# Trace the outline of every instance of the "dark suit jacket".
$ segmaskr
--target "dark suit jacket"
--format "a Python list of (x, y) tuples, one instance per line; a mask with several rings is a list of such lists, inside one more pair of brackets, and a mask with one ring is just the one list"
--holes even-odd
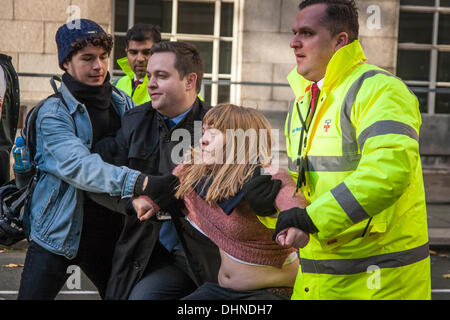
[[(115, 138), (108, 138), (101, 141), (95, 146), (94, 151), (100, 154), (104, 161), (117, 165), (124, 165), (147, 174), (157, 175), (171, 173), (177, 164), (172, 162), (171, 154), (178, 141), (171, 141), (171, 137), (176, 129), (185, 129), (190, 132), (191, 140), (190, 145), (194, 145), (194, 125), (194, 121), (201, 121), (208, 108), (198, 98), (192, 109), (179, 124), (170, 130), (166, 126), (161, 115), (153, 109), (150, 102), (127, 111), (122, 119), (122, 126)], [(140, 222), (130, 207), (130, 200), (107, 197), (97, 194), (87, 194), (91, 198), (116, 211), (128, 214), (125, 220), (125, 226), (117, 243), (113, 261), (112, 271), (107, 290), (106, 299), (127, 299), (133, 287), (140, 279), (150, 259), (159, 259), (153, 253), (158, 238), (161, 222), (153, 219)], [(190, 225), (185, 219), (179, 208), (174, 206), (170, 212), (188, 261), (189, 268), (188, 272), (195, 283), (199, 285), (207, 281), (216, 283), (220, 262), (219, 250), (216, 245)]]

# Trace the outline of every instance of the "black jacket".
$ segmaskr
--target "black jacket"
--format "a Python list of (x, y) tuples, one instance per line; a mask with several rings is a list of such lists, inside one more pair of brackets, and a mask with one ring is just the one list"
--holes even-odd
[[(192, 137), (190, 145), (194, 145), (194, 121), (200, 122), (209, 107), (205, 107), (201, 101), (197, 99), (192, 109), (180, 123), (171, 130), (167, 128), (160, 114), (153, 109), (150, 102), (127, 111), (122, 119), (122, 126), (115, 138), (105, 139), (97, 144), (94, 151), (100, 154), (105, 161), (118, 165), (124, 165), (147, 174), (157, 175), (171, 173), (177, 164), (173, 163), (171, 159), (171, 151), (179, 141), (171, 141), (171, 136), (175, 129), (187, 129)], [(111, 276), (107, 288), (106, 299), (127, 299), (132, 288), (140, 279), (150, 259), (158, 259), (151, 256), (158, 238), (161, 222), (153, 219), (141, 222), (136, 217), (134, 213), (126, 217), (123, 231), (116, 245)], [(216, 282), (220, 263), (219, 251), (216, 245), (190, 225), (179, 210), (174, 208), (170, 213), (188, 260), (189, 268), (188, 272), (195, 283), (199, 286), (206, 281)], [(114, 200), (103, 198), (97, 194), (88, 194), (91, 198), (119, 212), (127, 212), (130, 200)]]
[(16, 134), (20, 108), (20, 97), (18, 76), (11, 62), (11, 57), (1, 54), (0, 55), (0, 66), (3, 67), (4, 73), (6, 77), (7, 86), (2, 108), (0, 124), (0, 186), (4, 184), (10, 180), (10, 154)]

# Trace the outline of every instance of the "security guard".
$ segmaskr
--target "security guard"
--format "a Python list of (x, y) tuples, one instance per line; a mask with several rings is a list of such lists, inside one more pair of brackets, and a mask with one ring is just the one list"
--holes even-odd
[(128, 30), (126, 38), (126, 52), (127, 56), (116, 61), (126, 75), (119, 79), (114, 85), (128, 94), (137, 105), (143, 104), (151, 100), (147, 90), (148, 78), (146, 74), (147, 63), (150, 56), (150, 50), (153, 44), (161, 41), (160, 27), (148, 24), (139, 23)]
[(300, 266), (292, 299), (431, 299), (430, 266), (425, 198), (418, 140), (421, 118), (417, 99), (400, 79), (377, 67), (368, 64), (358, 39), (358, 18), (354, 0), (305, 0), (300, 4), (293, 30), (294, 34), (291, 45), (296, 56), (297, 66), (288, 77), (296, 97), (287, 117), (285, 129), (290, 172), (300, 189), (311, 203), (306, 209), (295, 208), (280, 213), (274, 235), (288, 227), (295, 227), (309, 233), (310, 241), (300, 252)]

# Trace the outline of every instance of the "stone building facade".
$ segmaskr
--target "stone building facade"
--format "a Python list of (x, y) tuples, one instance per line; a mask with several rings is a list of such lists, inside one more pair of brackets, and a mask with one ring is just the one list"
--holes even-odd
[(12, 56), (13, 63), (20, 76), (21, 101), (24, 106), (32, 106), (38, 101), (48, 96), (52, 91), (47, 77), (38, 75), (53, 74), (61, 74), (58, 63), (55, 35), (59, 26), (66, 22), (68, 17), (75, 13), (69, 10), (71, 5), (80, 7), (81, 17), (95, 20), (110, 32), (111, 28), (111, 0), (0, 0), (0, 43), (0, 52)]
[[(54, 37), (58, 27), (74, 17), (89, 18), (99, 23), (118, 40), (125, 33), (117, 28), (122, 18), (128, 21), (128, 25), (146, 14), (140, 8), (160, 6), (170, 10), (172, 28), (162, 28), (164, 39), (191, 39), (193, 35), (182, 35), (183, 30), (177, 30), (173, 10), (179, 10), (188, 3), (205, 6), (210, 5), (216, 10), (231, 4), (233, 33), (220, 44), (228, 43), (232, 57), (228, 59), (231, 65), (230, 72), (222, 76), (222, 81), (229, 82), (230, 93), (221, 96), (215, 86), (221, 79), (219, 58), (212, 58), (212, 70), (204, 79), (211, 82), (211, 94), (207, 91), (206, 96), (213, 102), (226, 102), (221, 99), (263, 110), (276, 128), (282, 128), (289, 102), (294, 98), (285, 77), (295, 66), (295, 58), (289, 45), (292, 35), (292, 26), (300, 0), (114, 0), (0, 0), (0, 52), (10, 55), (19, 74), (22, 105), (30, 107), (50, 94), (49, 75), (62, 73), (58, 66), (57, 52)], [(359, 9), (360, 39), (369, 63), (375, 64), (395, 74), (397, 70), (397, 59), (399, 44), (399, 20), (402, 10), (414, 12), (418, 9), (404, 4), (415, 3), (411, 0), (356, 0)], [(447, 114), (424, 113), (421, 137), (421, 151), (426, 175), (429, 179), (427, 196), (430, 201), (450, 202), (450, 143), (448, 137), (450, 133), (450, 109)], [(217, 35), (198, 37), (206, 44), (205, 39), (211, 43), (210, 48), (216, 48)], [(450, 3), (447, 9), (436, 9), (434, 14), (443, 14), (443, 21), (450, 16)], [(110, 71), (118, 77), (112, 60), (119, 58), (123, 49), (114, 51), (117, 56), (111, 57)], [(285, 147), (281, 130), (280, 151)], [(450, 52), (450, 46), (441, 46), (442, 50)], [(432, 11), (432, 7), (425, 7), (425, 11)], [(158, 23), (158, 17), (149, 13)], [(449, 1), (441, 0), (441, 6)], [(450, 70), (450, 59), (446, 68)], [(443, 85), (450, 86), (450, 80)], [(211, 60), (207, 52), (205, 56)]]
[[(78, 6), (81, 18), (89, 18), (99, 23), (110, 33), (113, 29), (113, 11), (114, 1), (110, 0), (0, 0), (0, 31), (0, 51), (12, 56), (14, 65), (20, 74), (21, 94), (23, 104), (32, 105), (49, 94), (51, 89), (48, 84), (47, 74), (61, 74), (57, 61), (57, 52), (54, 38), (57, 28), (71, 17), (76, 17), (77, 11), (72, 6)], [(288, 103), (293, 97), (291, 91), (286, 85), (286, 75), (295, 65), (295, 59), (289, 46), (292, 25), (297, 11), (299, 0), (246, 0), (238, 2), (243, 6), (243, 18), (242, 29), (237, 31), (241, 35), (239, 70), (238, 81), (253, 84), (240, 86), (240, 96), (233, 102), (268, 110), (287, 110)], [(395, 73), (398, 11), (399, 0), (376, 0), (380, 20), (373, 22), (374, 13), (368, 13), (367, 8), (375, 2), (367, 0), (359, 0), (360, 16), (360, 39), (370, 63), (376, 64)]]

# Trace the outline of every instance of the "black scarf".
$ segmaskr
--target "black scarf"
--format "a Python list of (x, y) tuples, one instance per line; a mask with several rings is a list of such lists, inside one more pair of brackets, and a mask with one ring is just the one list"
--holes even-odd
[[(80, 82), (66, 72), (62, 75), (62, 80), (76, 100), (85, 105), (91, 121), (93, 133), (93, 139), (92, 143), (93, 147), (100, 139), (110, 136), (113, 136), (120, 127), (120, 118), (112, 105), (112, 86), (110, 82), (110, 75), (108, 74), (103, 84), (99, 86), (90, 86)], [(86, 197), (84, 204), (84, 211), (83, 228), (89, 229), (91, 225), (96, 228), (100, 225), (111, 230), (111, 235), (121, 229), (122, 223), (119, 217), (115, 217), (116, 215), (110, 213), (109, 210), (94, 202), (90, 198)], [(106, 217), (108, 221), (105, 221)]]
[[(239, 190), (237, 194), (233, 196), (223, 200), (217, 203), (222, 209), (223, 211), (226, 215), (230, 215), (231, 213), (234, 209), (244, 197), (244, 193), (242, 189), (240, 190)], [(207, 183), (207, 177), (202, 177), (200, 182), (196, 185), (194, 189), (197, 194), (203, 199), (205, 200), (209, 188), (212, 182), (211, 178)]]
[(105, 137), (114, 136), (116, 132), (120, 127), (120, 118), (112, 105), (112, 86), (110, 82), (110, 75), (108, 74), (103, 84), (99, 86), (90, 86), (80, 82), (67, 73), (64, 73), (62, 77), (64, 83), (75, 98), (86, 107), (92, 124), (93, 134), (93, 139), (92, 144), (95, 145), (95, 143)]
[(103, 84), (99, 86), (93, 86), (87, 85), (77, 80), (70, 75), (67, 72), (63, 74), (62, 79), (65, 84), (74, 97), (80, 102), (85, 105), (87, 109), (94, 108), (104, 110), (109, 108), (111, 104), (112, 90), (112, 86), (110, 82), (110, 76), (109, 71)]

